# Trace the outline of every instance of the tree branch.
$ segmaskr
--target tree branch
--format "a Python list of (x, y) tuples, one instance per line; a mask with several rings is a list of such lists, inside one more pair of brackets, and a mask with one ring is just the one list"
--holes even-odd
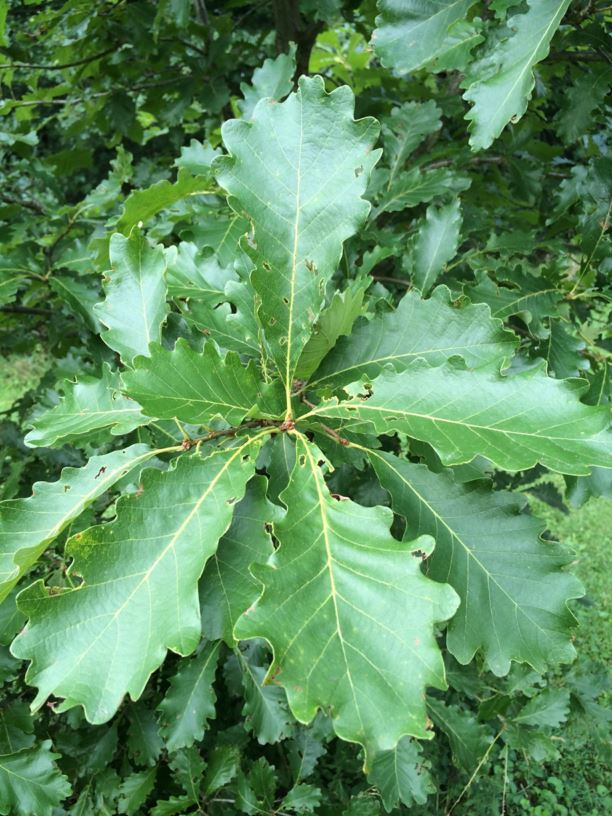
[(46, 316), (54, 314), (53, 310), (40, 308), (22, 306), (18, 304), (11, 304), (11, 305), (0, 306), (0, 313), (9, 313), (35, 315), (44, 315)]
[(32, 199), (20, 199), (8, 193), (0, 193), (0, 199), (6, 203), (24, 207), (40, 214), (46, 214), (46, 211), (42, 204)]
[(71, 62), (57, 65), (19, 62), (0, 64), (0, 70), (19, 68), (23, 68), (49, 70), (63, 70), (69, 68), (87, 64), (117, 51), (121, 47), (114, 46), (92, 56)]

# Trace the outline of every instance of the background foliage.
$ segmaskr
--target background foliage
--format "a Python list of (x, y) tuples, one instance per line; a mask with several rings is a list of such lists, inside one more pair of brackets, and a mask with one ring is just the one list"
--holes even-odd
[[(68, 381), (112, 376), (114, 353), (100, 340), (104, 274), (110, 266), (111, 236), (143, 225), (148, 241), (170, 246), (188, 240), (225, 263), (226, 237), (245, 230), (225, 206), (209, 173), (225, 119), (249, 118), (260, 97), (285, 98), (301, 73), (321, 74), (328, 90), (347, 83), (356, 94), (356, 115), (380, 119), (384, 152), (366, 193), (373, 206), (366, 227), (346, 244), (337, 282), (353, 316), (384, 312), (414, 285), (426, 294), (443, 282), (453, 303), (485, 303), (521, 340), (515, 368), (543, 359), (554, 378), (583, 377), (590, 385), (586, 403), (608, 401), (610, 259), (606, 236), (611, 206), (606, 97), (612, 71), (605, 32), (609, 14), (606, 2), (470, 2), (443, 4), (456, 9), (419, 22), (416, 3), (372, 2), (193, 2), (189, 0), (41, 3), (0, 1), (0, 289), (2, 500), (28, 496), (35, 481), (54, 481), (65, 466), (80, 466), (113, 448), (100, 432), (76, 433), (55, 449), (42, 421), (24, 445), (25, 432), (65, 394), (78, 395)], [(395, 813), (606, 813), (611, 806), (605, 778), (607, 676), (601, 658), (607, 635), (602, 541), (609, 527), (610, 507), (598, 498), (610, 491), (609, 476), (595, 468), (591, 476), (551, 477), (540, 467), (516, 475), (492, 474), (496, 485), (524, 492), (552, 533), (575, 547), (588, 597), (572, 606), (580, 621), (578, 662), (543, 674), (517, 664), (501, 679), (477, 661), (464, 668), (447, 655), (450, 691), (434, 699), (429, 714), (439, 735), (436, 741), (402, 745), (406, 776), (398, 788), (382, 767), (365, 778), (357, 746), (339, 741), (321, 714), (308, 729), (291, 720), (280, 688), (260, 685), (268, 657), (258, 642), (237, 653), (205, 645), (194, 658), (166, 660), (137, 703), (125, 702), (111, 723), (91, 727), (77, 708), (58, 716), (51, 705), (30, 716), (31, 689), (23, 682), (24, 667), (7, 649), (23, 622), (12, 593), (0, 607), (0, 813), (39, 814), (308, 813), (371, 816), (390, 810)], [(58, 588), (66, 584), (65, 538), (113, 514), (114, 493), (93, 505), (57, 542), (34, 572)], [(348, 461), (334, 473), (331, 487), (365, 505), (389, 503), (376, 481)], [(196, 715), (171, 728), (174, 709), (189, 688), (201, 689)], [(198, 316), (175, 309), (167, 320), (169, 340), (198, 325)], [(529, 50), (543, 25), (550, 25), (551, 43)], [(126, 445), (148, 432), (117, 429)], [(161, 433), (181, 442), (173, 423), (161, 423)], [(432, 469), (441, 468), (431, 452), (422, 451)], [(486, 462), (468, 479), (488, 476)]]

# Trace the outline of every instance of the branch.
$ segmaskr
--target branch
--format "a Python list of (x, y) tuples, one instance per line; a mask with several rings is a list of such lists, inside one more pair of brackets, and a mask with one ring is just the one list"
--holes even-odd
[(0, 193), (0, 199), (6, 203), (21, 206), (43, 215), (47, 213), (43, 205), (32, 199), (20, 199), (8, 193)]
[(113, 46), (113, 47), (92, 56), (71, 62), (57, 65), (19, 62), (0, 64), (0, 70), (18, 68), (24, 68), (48, 70), (61, 70), (82, 65), (87, 64), (103, 57), (118, 50), (122, 46)]
[(546, 61), (559, 62), (557, 61), (586, 62), (610, 61), (609, 57), (605, 52), (593, 51), (566, 51), (564, 52), (557, 52), (549, 54)]
[(53, 310), (40, 308), (27, 307), (16, 304), (8, 305), (0, 307), (0, 313), (9, 313), (35, 315), (50, 315), (54, 314)]
[[(59, 99), (18, 101), (13, 104), (11, 108), (22, 107), (27, 107), (41, 105), (58, 105), (60, 106), (88, 101), (92, 99), (104, 97), (115, 93), (119, 90), (124, 92), (135, 91), (164, 86), (172, 84), (183, 77), (179, 75), (167, 80), (162, 80), (158, 82), (143, 83), (129, 87), (114, 88), (110, 90), (99, 92), (83, 97), (64, 97)], [(6, 100), (8, 103), (12, 100)]]
[(266, 427), (272, 426), (279, 427), (283, 424), (279, 421), (264, 419), (259, 419), (243, 423), (239, 426), (216, 431), (211, 431), (203, 436), (195, 438), (190, 438), (186, 437), (183, 441), (183, 448), (187, 450), (194, 445), (213, 440), (218, 438), (225, 437), (234, 436), (244, 429)]
[[(468, 165), (484, 163), (487, 164), (500, 164), (505, 161), (506, 157), (502, 156), (482, 156), (480, 157), (476, 157), (469, 159)], [(456, 159), (446, 159), (437, 161), (424, 165), (423, 168), (428, 170), (452, 165), (456, 164)]]
[(159, 40), (165, 42), (177, 42), (194, 51), (205, 57), (209, 57), (204, 49), (198, 47), (187, 41), (177, 37), (164, 37)]

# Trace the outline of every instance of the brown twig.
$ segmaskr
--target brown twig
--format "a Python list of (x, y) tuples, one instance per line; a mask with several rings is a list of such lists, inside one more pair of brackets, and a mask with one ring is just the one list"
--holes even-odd
[(251, 428), (269, 427), (273, 426), (280, 427), (281, 422), (266, 419), (248, 421), (236, 427), (215, 431), (211, 431), (203, 436), (194, 438), (185, 438), (181, 446), (186, 450), (197, 444), (214, 440), (218, 438), (234, 436), (243, 430)]
[[(343, 446), (347, 446), (350, 444), (349, 440), (343, 437), (336, 431), (332, 428), (320, 422), (319, 423), (320, 427), (335, 441)], [(300, 400), (311, 409), (318, 407), (307, 399), (304, 394), (300, 394)]]

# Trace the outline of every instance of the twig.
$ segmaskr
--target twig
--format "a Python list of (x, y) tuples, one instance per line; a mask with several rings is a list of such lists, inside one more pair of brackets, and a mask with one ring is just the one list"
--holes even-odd
[[(97, 98), (101, 98), (115, 93), (119, 90), (124, 92), (135, 91), (164, 86), (172, 84), (181, 79), (184, 75), (178, 75), (173, 78), (157, 82), (143, 83), (129, 87), (114, 88), (110, 90), (95, 93), (80, 97), (65, 97), (57, 99), (39, 100), (20, 100), (13, 103), (12, 108), (21, 107), (28, 107), (40, 105), (56, 105), (61, 106), (71, 104), (75, 104)], [(9, 102), (13, 100), (5, 100)]]
[(27, 314), (34, 315), (50, 315), (54, 314), (53, 310), (49, 309), (22, 306), (18, 304), (12, 304), (0, 307), (0, 312), (5, 313)]
[(67, 63), (53, 65), (49, 64), (45, 64), (18, 62), (0, 64), (0, 70), (18, 68), (24, 68), (48, 70), (61, 70), (86, 64), (92, 62), (118, 50), (121, 46), (114, 46), (106, 50), (86, 58)]
[[(187, 437), (182, 445), (186, 449), (196, 444), (199, 444), (213, 440), (218, 438), (234, 436), (241, 431), (245, 429), (254, 428), (274, 426), (280, 427), (281, 422), (267, 419), (261, 419), (243, 423), (236, 427), (210, 432), (201, 437), (191, 438)], [(186, 444), (188, 441), (189, 445)]]
[(413, 284), (409, 281), (405, 281), (401, 279), (388, 276), (380, 276), (372, 275), (371, 277), (375, 280), (383, 282), (389, 282), (410, 288)]
[(8, 193), (0, 193), (0, 199), (6, 203), (24, 207), (40, 214), (46, 214), (46, 211), (42, 204), (32, 199), (20, 199)]
[[(320, 422), (319, 423), (320, 427), (336, 442), (343, 446), (347, 446), (350, 444), (349, 440), (343, 437), (336, 431), (330, 427)], [(315, 409), (316, 405), (309, 401), (302, 392), (300, 395), (300, 400), (311, 409)]]
[(159, 41), (166, 42), (176, 42), (180, 43), (186, 47), (205, 57), (209, 57), (205, 50), (198, 47), (187, 41), (180, 38), (174, 37), (162, 37)]
[[(483, 163), (488, 164), (498, 164), (502, 163), (506, 160), (506, 156), (482, 156), (480, 157), (475, 157), (470, 159), (468, 163), (470, 165)], [(456, 164), (456, 159), (446, 159), (440, 160), (422, 166), (422, 169), (427, 170), (448, 166)]]
[(446, 816), (451, 816), (452, 812), (462, 799), (473, 783), (482, 766), (486, 761), (494, 746), (502, 734), (505, 728), (504, 724), (482, 757), (470, 778), (458, 797), (448, 811)]
[(611, 59), (604, 52), (592, 51), (571, 51), (573, 52), (567, 51), (563, 52), (555, 52), (548, 55), (547, 61), (557, 62), (558, 61), (579, 61), (591, 62), (598, 61), (608, 61)]

